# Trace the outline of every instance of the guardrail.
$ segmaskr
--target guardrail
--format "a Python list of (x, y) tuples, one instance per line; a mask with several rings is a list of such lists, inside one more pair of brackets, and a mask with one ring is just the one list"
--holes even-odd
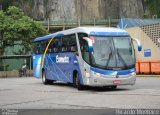
[(50, 27), (63, 27), (63, 26), (67, 27), (71, 27), (84, 26), (90, 26), (88, 25), (95, 26), (100, 26), (98, 25), (105, 26), (110, 26), (108, 27), (112, 26), (116, 26), (119, 20), (120, 19), (94, 19), (92, 20), (53, 20), (37, 21), (37, 22), (42, 24), (44, 26), (49, 28)]

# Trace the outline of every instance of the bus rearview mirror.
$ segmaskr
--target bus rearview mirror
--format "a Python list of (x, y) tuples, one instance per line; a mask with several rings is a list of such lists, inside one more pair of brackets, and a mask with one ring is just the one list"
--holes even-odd
[(87, 41), (88, 45), (88, 52), (93, 52), (93, 44), (91, 39), (87, 37), (83, 37), (83, 39)]
[(131, 38), (135, 41), (136, 41), (138, 48), (139, 53), (141, 50), (142, 52), (142, 46), (140, 41), (136, 38)]

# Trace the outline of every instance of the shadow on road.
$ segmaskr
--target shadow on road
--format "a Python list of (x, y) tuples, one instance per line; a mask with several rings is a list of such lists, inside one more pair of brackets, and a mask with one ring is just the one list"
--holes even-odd
[(129, 90), (131, 89), (122, 88), (118, 88), (118, 87), (115, 89), (108, 87), (86, 87), (85, 91), (86, 90), (92, 91), (95, 92), (93, 91), (100, 92), (107, 92), (120, 91), (124, 91)]
[[(106, 92), (119, 91), (123, 91), (132, 90), (130, 89), (119, 87), (115, 88), (115, 89), (108, 86), (109, 87), (105, 86), (107, 87), (97, 87), (85, 86), (82, 88), (84, 89), (79, 91), (91, 91), (95, 92), (93, 91), (100, 92)], [(67, 87), (75, 89), (76, 91), (77, 89), (78, 88), (74, 88), (73, 85), (74, 84), (68, 83), (61, 83), (63, 82), (57, 83), (58, 82), (51, 84), (49, 85), (51, 85), (63, 87)]]

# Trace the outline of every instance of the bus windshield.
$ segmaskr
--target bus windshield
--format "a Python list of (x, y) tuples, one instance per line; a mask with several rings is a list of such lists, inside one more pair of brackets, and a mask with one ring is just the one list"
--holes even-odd
[(93, 47), (94, 51), (91, 57), (93, 67), (94, 66), (96, 66), (100, 68), (114, 70), (120, 70), (133, 68), (135, 65), (135, 56), (133, 46), (130, 37), (101, 37), (95, 36), (94, 38)]

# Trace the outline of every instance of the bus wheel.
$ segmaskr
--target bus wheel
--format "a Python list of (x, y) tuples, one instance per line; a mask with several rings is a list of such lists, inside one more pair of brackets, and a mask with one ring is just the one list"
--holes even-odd
[(83, 90), (83, 85), (80, 84), (80, 80), (78, 74), (78, 72), (75, 77), (74, 75), (74, 87), (75, 87), (79, 90)]
[(44, 70), (42, 73), (42, 81), (44, 85), (51, 84), (54, 82), (51, 80), (46, 79), (46, 75)]
[(113, 86), (111, 86), (112, 89), (116, 89), (117, 87), (117, 85)]

